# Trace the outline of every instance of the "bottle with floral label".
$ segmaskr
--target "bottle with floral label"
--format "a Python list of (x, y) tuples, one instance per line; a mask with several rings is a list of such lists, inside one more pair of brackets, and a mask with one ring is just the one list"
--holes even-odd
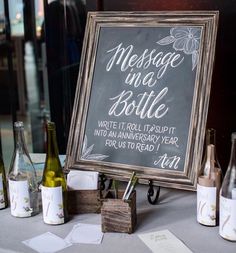
[(6, 182), (5, 169), (3, 160), (1, 154), (0, 155), (0, 209), (3, 209), (7, 207), (8, 205), (7, 191)]
[(222, 185), (220, 197), (220, 225), (219, 232), (221, 236), (225, 239), (232, 241), (236, 241), (236, 132), (232, 134), (232, 142), (231, 155), (227, 171), (224, 179)]
[(203, 174), (198, 177), (197, 192), (197, 221), (201, 224), (209, 226), (215, 226), (218, 224), (219, 210), (219, 194), (221, 183), (221, 170), (215, 167), (215, 146), (211, 144), (207, 146), (207, 157), (204, 168)]
[(15, 147), (11, 163), (8, 177), (9, 183), (9, 190), (11, 210), (11, 214), (16, 217), (29, 217), (34, 215), (39, 212), (39, 193), (37, 180), (36, 173), (35, 169), (28, 152), (25, 141), (24, 134), (24, 127), (23, 122), (18, 121), (14, 123)]
[(55, 124), (52, 122), (47, 122), (47, 152), (45, 165), (43, 174), (42, 185), (42, 196), (43, 214), (43, 218), (45, 223), (54, 225), (61, 224), (65, 223), (67, 217), (66, 202), (66, 195), (67, 187), (65, 178), (60, 161), (58, 152), (58, 148), (56, 138)]

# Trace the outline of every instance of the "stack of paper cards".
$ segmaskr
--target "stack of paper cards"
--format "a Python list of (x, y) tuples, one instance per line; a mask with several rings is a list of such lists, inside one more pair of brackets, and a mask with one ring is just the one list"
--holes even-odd
[(70, 233), (67, 235), (65, 239), (63, 239), (49, 232), (43, 234), (22, 242), (22, 243), (40, 253), (53, 253), (59, 251), (72, 245), (73, 244), (81, 243), (92, 244), (99, 244), (101, 243), (103, 238), (103, 234), (101, 230), (101, 225), (82, 224), (78, 223), (80, 224), (74, 225), (74, 226)]
[(185, 253), (193, 253), (190, 249), (186, 247), (184, 243), (168, 230), (163, 230), (161, 231), (160, 231), (148, 233), (138, 235), (141, 240), (150, 248), (153, 253), (174, 253), (178, 252)]
[(43, 234), (35, 237), (31, 239), (23, 241), (22, 243), (23, 243), (29, 247), (40, 253), (53, 253), (59, 251), (72, 245), (73, 244), (69, 242), (64, 240), (61, 238), (49, 232), (47, 232)]
[(96, 244), (100, 244), (102, 240), (103, 236), (103, 234), (101, 230), (101, 225), (79, 224), (75, 225), (72, 230), (67, 236), (65, 239), (68, 243), (77, 243)]
[(98, 188), (98, 172), (82, 171), (72, 170), (68, 173), (67, 178), (67, 185), (69, 189), (76, 190), (97, 190)]

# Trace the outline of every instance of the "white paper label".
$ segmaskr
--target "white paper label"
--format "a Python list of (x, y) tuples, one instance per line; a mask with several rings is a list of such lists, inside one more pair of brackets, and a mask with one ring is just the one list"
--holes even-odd
[(197, 187), (197, 221), (202, 224), (210, 226), (216, 226), (216, 187), (208, 187), (202, 186), (198, 184)]
[(62, 188), (61, 186), (57, 187), (46, 187), (42, 186), (42, 198), (43, 214), (43, 218), (45, 223), (50, 224), (63, 224), (64, 222), (64, 216), (63, 201)]
[(7, 207), (6, 206), (5, 198), (4, 194), (3, 183), (3, 178), (1, 173), (0, 176), (0, 209)]
[(32, 210), (32, 208), (30, 208), (30, 197), (28, 187), (28, 182), (27, 180), (23, 181), (17, 181), (9, 180), (9, 192), (10, 196), (11, 212), (12, 215), (18, 217), (27, 217), (31, 216)]
[(232, 191), (232, 199), (236, 200), (236, 188), (233, 188)]
[(220, 196), (220, 226), (219, 231), (221, 236), (227, 240), (236, 241), (236, 200), (234, 199), (230, 199)]

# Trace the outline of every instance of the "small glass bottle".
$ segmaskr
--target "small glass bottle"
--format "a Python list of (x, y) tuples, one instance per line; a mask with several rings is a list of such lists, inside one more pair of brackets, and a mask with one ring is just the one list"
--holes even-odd
[(55, 124), (52, 122), (47, 122), (47, 152), (45, 165), (43, 174), (42, 185), (42, 195), (43, 215), (44, 223), (49, 224), (56, 225), (65, 223), (67, 218), (66, 199), (66, 195), (67, 187), (65, 178), (59, 158), (57, 142), (56, 137)]
[(202, 162), (202, 166), (199, 175), (207, 175), (208, 173), (208, 171), (206, 171), (209, 167), (209, 163), (207, 167), (206, 168), (207, 156), (207, 146), (211, 144), (215, 146), (214, 162), (214, 166), (215, 168), (219, 168), (221, 171), (221, 167), (217, 156), (216, 147), (216, 130), (214, 128), (210, 128), (206, 130), (205, 145), (205, 154)]
[(204, 174), (198, 177), (197, 194), (197, 221), (201, 224), (209, 226), (215, 226), (218, 224), (219, 210), (219, 193), (221, 185), (221, 170), (215, 167), (215, 146), (211, 144), (207, 146), (207, 157), (204, 168)]
[(5, 169), (3, 160), (1, 154), (0, 155), (0, 209), (3, 209), (7, 207), (8, 205), (7, 189), (6, 182)]
[(16, 217), (29, 217), (39, 213), (39, 193), (37, 180), (36, 173), (35, 169), (30, 157), (25, 143), (24, 132), (24, 127), (23, 122), (19, 121), (14, 123), (15, 147), (11, 163), (8, 177), (9, 181), (9, 190), (11, 210), (11, 214)]
[(227, 171), (222, 185), (220, 197), (220, 225), (219, 232), (221, 236), (225, 239), (232, 241), (236, 241), (236, 132), (232, 134), (232, 142), (231, 155)]

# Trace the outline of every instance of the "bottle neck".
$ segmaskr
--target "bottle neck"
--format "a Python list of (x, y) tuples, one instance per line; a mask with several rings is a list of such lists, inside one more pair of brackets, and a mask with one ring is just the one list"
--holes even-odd
[(207, 162), (209, 165), (209, 176), (210, 174), (210, 173), (214, 171), (215, 167), (215, 146), (211, 144), (207, 146)]
[(236, 164), (236, 138), (235, 138), (233, 139), (232, 140), (232, 144), (231, 151), (230, 162), (229, 166), (232, 168), (234, 166), (231, 166)]
[(22, 151), (24, 150), (24, 151), (28, 153), (25, 142), (24, 133), (24, 129), (22, 128), (15, 128), (15, 149)]
[(0, 174), (4, 173), (4, 164), (1, 154), (0, 157)]
[(206, 140), (206, 144), (207, 146), (211, 144), (216, 145), (216, 133), (215, 129), (214, 129), (210, 128), (212, 129), (207, 129)]
[(58, 157), (59, 155), (58, 148), (57, 144), (56, 135), (55, 129), (48, 129), (47, 132), (47, 156), (50, 157)]

